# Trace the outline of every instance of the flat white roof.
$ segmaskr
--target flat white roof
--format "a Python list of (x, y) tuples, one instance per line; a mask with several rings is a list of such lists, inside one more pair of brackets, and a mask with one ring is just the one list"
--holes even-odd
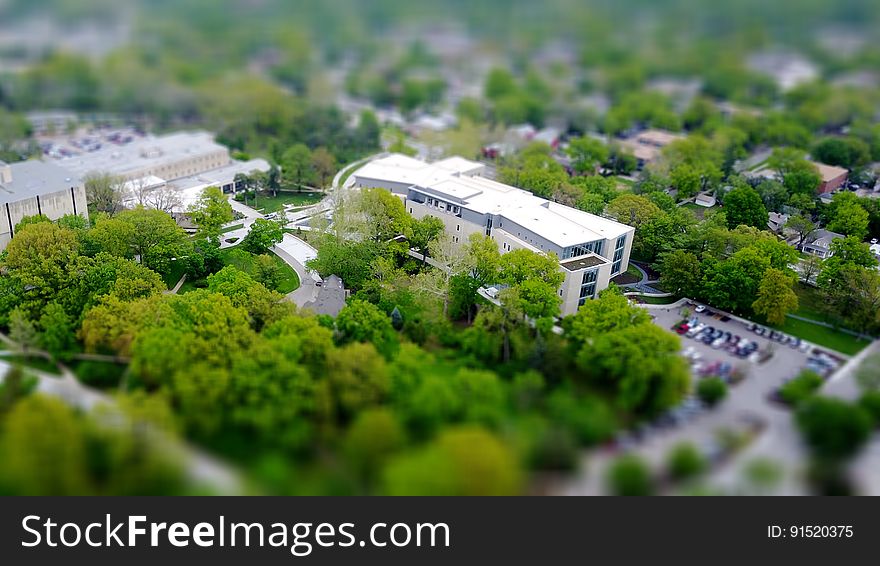
[(78, 175), (84, 175), (94, 172), (103, 172), (119, 175), (126, 175), (146, 167), (157, 167), (169, 163), (174, 163), (182, 159), (220, 151), (226, 151), (225, 147), (215, 142), (211, 133), (200, 131), (193, 132), (179, 132), (161, 136), (148, 136), (123, 145), (105, 144), (101, 149), (57, 160), (57, 164)]
[(450, 158), (434, 164), (430, 164), (404, 156), (396, 154), (371, 162), (354, 173), (354, 177), (407, 184), (413, 189), (460, 205), (464, 208), (482, 214), (498, 215), (563, 248), (601, 239), (613, 239), (633, 230), (627, 225), (540, 198), (527, 191), (472, 174), (467, 174), (462, 171), (482, 171), (482, 164), (461, 158)]

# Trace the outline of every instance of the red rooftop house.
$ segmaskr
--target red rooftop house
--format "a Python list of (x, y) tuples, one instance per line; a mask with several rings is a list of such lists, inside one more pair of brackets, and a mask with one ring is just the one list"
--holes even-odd
[(832, 166), (816, 162), (815, 164), (821, 176), (822, 180), (818, 189), (819, 194), (829, 193), (842, 187), (846, 182), (848, 175), (848, 170), (840, 167)]

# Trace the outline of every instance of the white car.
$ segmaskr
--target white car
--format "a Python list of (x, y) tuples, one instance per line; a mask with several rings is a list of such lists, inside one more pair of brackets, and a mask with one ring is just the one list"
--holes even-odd
[(701, 313), (705, 311), (706, 310), (706, 306), (704, 305), (697, 305), (695, 309), (696, 314), (697, 313)]

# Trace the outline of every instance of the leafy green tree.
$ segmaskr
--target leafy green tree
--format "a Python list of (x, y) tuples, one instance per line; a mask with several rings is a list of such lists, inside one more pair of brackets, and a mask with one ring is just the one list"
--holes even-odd
[(574, 392), (565, 388), (561, 388), (552, 392), (546, 399), (548, 416), (571, 433), (578, 443), (584, 446), (594, 446), (608, 440), (613, 434), (617, 424), (611, 408), (597, 397), (579, 396)]
[(615, 175), (630, 175), (638, 168), (638, 162), (635, 156), (628, 149), (617, 143), (612, 143), (609, 147), (609, 156), (607, 162), (603, 165)]
[(311, 162), (312, 170), (315, 172), (320, 190), (326, 190), (328, 187), (328, 183), (337, 168), (336, 158), (326, 147), (318, 147), (312, 153)]
[(575, 172), (582, 175), (587, 174), (591, 175), (595, 173), (598, 166), (606, 162), (609, 156), (609, 151), (605, 144), (600, 140), (590, 137), (584, 137), (571, 139), (567, 151), (572, 160), (572, 165)]
[(714, 406), (721, 402), (727, 395), (727, 385), (723, 380), (717, 377), (709, 377), (699, 381), (696, 391), (699, 398), (709, 406)]
[(637, 325), (600, 334), (582, 344), (576, 358), (579, 369), (591, 383), (608, 388), (614, 396), (615, 402), (620, 409), (648, 414), (654, 414), (676, 404), (685, 394), (689, 381), (689, 372), (683, 359), (677, 355), (680, 345), (679, 338), (650, 323), (643, 323)]
[(405, 210), (402, 200), (387, 190), (375, 188), (362, 189), (357, 196), (353, 198), (350, 204), (353, 212), (360, 216), (354, 230), (365, 238), (377, 242), (385, 242), (407, 232), (410, 226), (411, 218)]
[(579, 308), (576, 314), (565, 319), (564, 324), (565, 333), (573, 345), (578, 346), (583, 343), (590, 341), (595, 337), (605, 333), (649, 323), (650, 317), (646, 310), (635, 306), (620, 292), (613, 287), (600, 292), (597, 299), (587, 302)]
[(740, 225), (752, 226), (761, 229), (767, 229), (768, 214), (759, 194), (753, 189), (745, 187), (732, 189), (724, 198), (724, 211), (726, 215), (728, 227), (732, 229)]
[[(827, 306), (837, 319), (842, 321), (850, 328), (867, 333), (873, 332), (880, 328), (880, 274), (874, 269), (866, 268), (853, 263), (845, 263), (837, 268), (835, 264), (827, 265), (833, 258), (826, 260), (826, 265), (819, 277), (824, 294)], [(832, 278), (829, 272), (835, 273)]]
[(501, 255), (498, 249), (497, 243), (491, 238), (479, 233), (476, 233), (469, 236), (468, 242), (465, 247), (465, 251), (468, 259), (468, 263), (471, 267), (471, 275), (481, 286), (496, 282), (498, 280)]
[(780, 270), (769, 268), (765, 272), (760, 284), (757, 297), (752, 306), (755, 313), (764, 316), (769, 324), (776, 325), (783, 325), (788, 313), (796, 311), (798, 307), (798, 298), (792, 288), (795, 281), (791, 275)]
[(838, 399), (822, 397), (814, 397), (803, 402), (796, 411), (796, 423), (802, 435), (814, 454), (818, 458), (836, 461), (843, 460), (852, 456), (861, 448), (870, 436), (872, 424), (870, 418), (863, 409)]
[(813, 197), (821, 182), (821, 176), (816, 166), (805, 159), (802, 151), (795, 148), (775, 148), (768, 161), (768, 167), (776, 171), (781, 176), (783, 184), (790, 194), (800, 194)]
[(789, 198), (788, 190), (783, 184), (773, 179), (764, 179), (756, 188), (767, 210), (777, 212), (781, 211), (783, 206)]
[(749, 312), (756, 296), (765, 273), (770, 266), (770, 259), (754, 248), (743, 248), (728, 259), (723, 261), (707, 260), (703, 262), (703, 294), (707, 301), (718, 308), (743, 312)]
[(410, 235), (409, 239), (412, 247), (418, 250), (423, 257), (423, 266), (427, 258), (428, 248), (440, 235), (444, 231), (445, 226), (439, 218), (430, 215), (422, 218), (413, 220), (410, 226)]
[(338, 422), (348, 422), (360, 411), (380, 405), (388, 396), (390, 389), (390, 380), (387, 365), (381, 354), (370, 343), (350, 343), (343, 347), (329, 351), (327, 359), (327, 376), (325, 380), (318, 383), (317, 401), (319, 405), (319, 410), (325, 418)]
[(242, 247), (246, 250), (256, 255), (264, 254), (283, 239), (283, 231), (280, 223), (274, 221), (258, 218), (253, 223), (248, 233), (242, 241)]
[(346, 432), (342, 450), (352, 467), (369, 486), (381, 471), (386, 462), (404, 447), (406, 442), (406, 433), (395, 414), (390, 410), (383, 408), (367, 409), (358, 414)]
[(8, 269), (13, 280), (17, 282), (28, 304), (31, 300), (36, 305), (51, 301), (59, 290), (68, 287), (73, 279), (72, 268), (79, 254), (80, 246), (76, 233), (51, 223), (37, 223), (26, 227), (16, 234), (6, 247), (5, 254), (5, 265)]
[(314, 178), (314, 172), (312, 166), (312, 154), (308, 147), (304, 144), (300, 143), (292, 146), (283, 153), (281, 160), (281, 165), (284, 176), (298, 191), (302, 191), (304, 185), (309, 185), (313, 184)]
[(611, 201), (607, 206), (606, 211), (611, 217), (620, 222), (634, 227), (638, 230), (641, 225), (659, 215), (661, 211), (658, 206), (644, 196), (628, 194), (624, 194)]
[(677, 196), (681, 200), (687, 199), (693, 197), (700, 191), (701, 185), (701, 176), (698, 170), (692, 166), (687, 164), (680, 164), (670, 171), (670, 181), (672, 185), (678, 192)]
[(488, 99), (495, 101), (501, 98), (509, 95), (513, 93), (518, 89), (514, 78), (510, 72), (505, 69), (499, 68), (493, 68), (487, 75), (485, 86), (485, 94)]
[(190, 217), (200, 230), (201, 235), (211, 238), (218, 238), (223, 225), (233, 220), (233, 212), (229, 201), (220, 189), (216, 187), (208, 187), (201, 192), (198, 198), (189, 208)]
[(161, 274), (166, 273), (170, 267), (171, 259), (182, 254), (187, 237), (169, 214), (159, 210), (139, 207), (134, 209), (122, 211), (112, 219), (99, 222), (90, 233), (95, 239), (100, 249), (112, 254), (136, 259), (139, 263)]
[(363, 288), (371, 278), (371, 264), (377, 255), (381, 255), (382, 251), (377, 243), (372, 241), (358, 242), (348, 242), (340, 243), (333, 237), (325, 239), (318, 249), (318, 253), (316, 258), (307, 262), (307, 267), (316, 271), (325, 278), (335, 274), (343, 280), (347, 288), (357, 291)]
[(794, 407), (812, 397), (816, 394), (823, 384), (823, 378), (811, 370), (804, 370), (794, 378), (787, 382), (780, 388), (779, 393), (782, 400), (786, 403)]
[(820, 162), (849, 169), (865, 165), (871, 161), (870, 147), (863, 141), (857, 138), (848, 137), (844, 138), (832, 137), (826, 137), (819, 141), (812, 149), (812, 155)]
[(843, 202), (833, 209), (833, 214), (827, 226), (828, 230), (841, 233), (847, 236), (852, 236), (862, 241), (868, 233), (869, 216), (867, 211), (861, 206), (854, 202)]
[(621, 456), (615, 460), (609, 468), (605, 479), (608, 489), (612, 495), (623, 496), (645, 496), (652, 495), (655, 489), (650, 470), (645, 462), (636, 456)]
[(359, 342), (371, 342), (383, 355), (390, 356), (397, 347), (397, 338), (388, 316), (371, 303), (356, 299), (349, 302), (340, 312), (336, 319), (336, 326), (341, 338), (342, 343)]
[(606, 203), (602, 197), (603, 196), (593, 193), (584, 193), (577, 201), (575, 205), (577, 209), (596, 215), (601, 215), (606, 207)]
[(273, 255), (266, 254), (262, 254), (254, 257), (254, 271), (253, 276), (254, 280), (263, 285), (269, 289), (277, 289), (281, 282), (281, 268)]
[(789, 206), (798, 209), (802, 215), (806, 215), (816, 209), (815, 199), (811, 194), (799, 193), (793, 193), (789, 198), (788, 202)]
[(44, 309), (38, 325), (43, 329), (38, 338), (38, 344), (56, 358), (62, 358), (72, 350), (76, 342), (74, 324), (71, 318), (58, 303), (51, 303)]
[(515, 456), (499, 439), (482, 429), (474, 426), (444, 430), (436, 440), (424, 448), (400, 455), (389, 463), (383, 474), (384, 491), (390, 495), (517, 495), (523, 487), (523, 474)]
[(803, 247), (804, 242), (814, 234), (817, 229), (817, 225), (811, 221), (808, 217), (798, 214), (790, 217), (786, 223), (784, 228), (794, 231), (798, 236), (797, 248)]
[(83, 180), (88, 204), (92, 206), (95, 212), (102, 212), (112, 216), (119, 212), (123, 209), (124, 183), (123, 179), (107, 173), (100, 174), (91, 174), (86, 176)]
[(702, 268), (699, 259), (693, 254), (684, 250), (674, 250), (660, 256), (660, 260), (658, 265), (661, 275), (661, 281), (664, 287), (673, 291), (676, 295), (688, 297), (696, 296), (699, 292), (702, 278)]
[(3, 432), (0, 436), (0, 456), (6, 464), (0, 472), (0, 492), (24, 495), (141, 495), (173, 494), (182, 492), (184, 485), (180, 470), (163, 451), (155, 435), (143, 434), (148, 424), (135, 412), (115, 416), (116, 428), (108, 428), (99, 416), (89, 417), (77, 413), (57, 400), (37, 395), (20, 400), (4, 420)]

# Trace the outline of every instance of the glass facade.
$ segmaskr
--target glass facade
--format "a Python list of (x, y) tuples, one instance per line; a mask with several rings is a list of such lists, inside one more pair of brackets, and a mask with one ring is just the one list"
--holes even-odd
[(583, 275), (578, 304), (580, 306), (584, 304), (586, 300), (594, 298), (596, 290), (596, 283), (598, 274), (598, 270), (585, 271)]
[(620, 272), (626, 241), (626, 234), (617, 239), (615, 250), (613, 257), (613, 264), (611, 273), (612, 277), (616, 275)]
[(565, 248), (563, 252), (563, 259), (568, 259), (592, 253), (602, 255), (603, 240), (597, 240), (599, 241), (590, 242)]

